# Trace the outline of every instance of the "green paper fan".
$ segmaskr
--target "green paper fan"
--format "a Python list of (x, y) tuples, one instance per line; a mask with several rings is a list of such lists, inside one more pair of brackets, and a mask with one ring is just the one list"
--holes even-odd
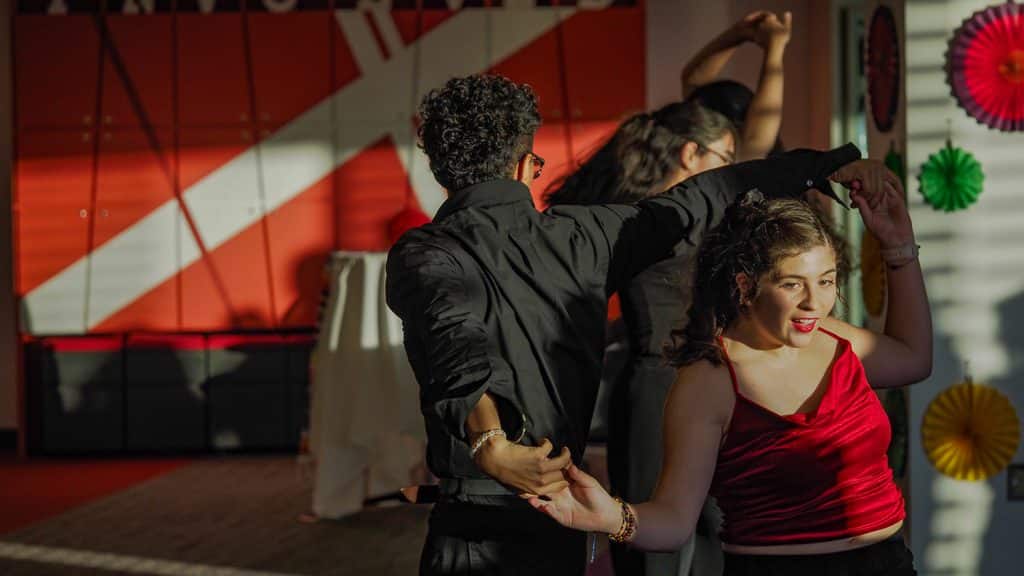
[(947, 142), (946, 146), (935, 154), (930, 155), (927, 161), (922, 165), (919, 177), (920, 192), (927, 203), (935, 209), (950, 212), (963, 209), (976, 201), (983, 188), (984, 175), (980, 163), (969, 153)]

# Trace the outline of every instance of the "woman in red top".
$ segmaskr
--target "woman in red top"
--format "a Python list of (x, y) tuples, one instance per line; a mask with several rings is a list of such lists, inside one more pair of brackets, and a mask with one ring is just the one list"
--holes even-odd
[[(931, 321), (913, 232), (898, 180), (874, 161), (875, 166), (874, 178), (854, 183), (851, 196), (868, 230), (879, 239), (888, 268), (889, 313), (883, 335), (829, 317), (837, 298), (835, 245), (828, 229), (808, 206), (795, 200), (747, 200), (731, 208), (720, 225), (706, 237), (698, 255), (696, 291), (683, 344), (668, 353), (681, 368), (665, 407), (665, 457), (660, 481), (650, 502), (632, 505), (611, 498), (593, 478), (574, 467), (568, 467), (569, 487), (545, 500), (532, 496), (530, 503), (568, 527), (603, 532), (646, 550), (672, 550), (691, 534), (706, 494), (716, 495), (724, 516), (722, 535), (727, 574), (914, 574), (913, 560), (900, 535), (905, 505), (886, 462), (890, 433), (889, 421), (871, 389), (906, 385), (927, 378), (931, 369)], [(862, 166), (851, 166), (836, 174), (834, 180), (847, 183)]]

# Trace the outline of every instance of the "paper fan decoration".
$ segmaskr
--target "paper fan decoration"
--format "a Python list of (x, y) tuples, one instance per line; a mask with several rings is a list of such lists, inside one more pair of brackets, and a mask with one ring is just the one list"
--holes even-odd
[(946, 65), (947, 80), (953, 96), (964, 110), (980, 123), (1002, 131), (1024, 131), (1024, 7), (1011, 3), (1005, 3), (976, 12), (956, 30), (949, 44)]
[(862, 295), (865, 308), (870, 315), (876, 317), (880, 316), (884, 309), (886, 294), (886, 284), (885, 267), (880, 252), (880, 246), (874, 235), (869, 231), (865, 230), (862, 237), (860, 256), (861, 282)]
[(922, 165), (919, 177), (920, 192), (927, 203), (935, 209), (950, 212), (963, 209), (974, 203), (982, 191), (984, 176), (981, 166), (973, 155), (947, 141), (946, 146), (938, 152), (929, 156), (928, 160)]
[(871, 114), (878, 131), (887, 132), (892, 129), (899, 105), (901, 64), (899, 48), (899, 38), (894, 16), (890, 8), (881, 4), (874, 10), (867, 36), (867, 50), (866, 67), (867, 87)]
[(922, 425), (922, 444), (928, 458), (938, 471), (955, 479), (973, 481), (986, 479), (998, 473), (1008, 465), (1016, 453), (1020, 437), (1020, 425), (1015, 409), (1005, 395), (991, 387), (973, 383), (969, 378), (939, 394), (926, 409)]

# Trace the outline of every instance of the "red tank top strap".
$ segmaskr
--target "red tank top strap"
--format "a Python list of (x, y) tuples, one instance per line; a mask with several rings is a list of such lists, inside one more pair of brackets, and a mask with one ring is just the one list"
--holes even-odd
[(729, 371), (732, 385), (734, 392), (739, 396), (738, 387), (738, 380), (733, 366), (730, 359), (722, 337), (718, 335), (718, 343), (721, 349), (723, 358)]
[(831, 331), (819, 326), (818, 330), (840, 342), (845, 342), (846, 340), (837, 334)]

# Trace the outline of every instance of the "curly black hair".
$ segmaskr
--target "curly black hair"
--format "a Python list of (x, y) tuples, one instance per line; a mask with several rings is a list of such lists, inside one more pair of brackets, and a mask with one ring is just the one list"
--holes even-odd
[(533, 136), (540, 124), (536, 96), (530, 87), (497, 75), (473, 75), (449, 80), (442, 88), (433, 90), (425, 96), (418, 109), (421, 121), (418, 129), (419, 145), (428, 156), (430, 168), (439, 184), (451, 193), (481, 182), (508, 177), (516, 164), (531, 149)]

